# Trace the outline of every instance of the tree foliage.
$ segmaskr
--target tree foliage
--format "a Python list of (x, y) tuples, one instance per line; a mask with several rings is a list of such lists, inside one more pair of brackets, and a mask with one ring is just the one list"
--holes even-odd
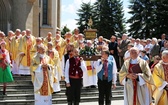
[(83, 3), (82, 2), (81, 7), (77, 12), (78, 17), (79, 15), (79, 19), (75, 19), (78, 21), (77, 24), (78, 25), (80, 26), (78, 27), (81, 33), (83, 33), (84, 29), (87, 29), (88, 27), (88, 20), (90, 19), (92, 11), (93, 11), (93, 7), (90, 2), (88, 3)]
[(78, 18), (77, 21), (78, 21), (77, 25), (79, 25), (79, 28), (81, 31), (87, 28), (87, 24), (88, 20), (90, 17), (91, 16), (93, 21), (93, 25), (92, 28), (96, 28), (98, 31), (98, 35), (104, 36), (105, 38), (109, 38), (112, 36), (110, 35), (115, 35), (116, 32), (123, 33), (126, 31), (125, 28), (124, 22), (125, 23), (123, 8), (121, 0), (98, 0), (92, 5), (89, 3), (82, 3), (81, 7), (78, 11), (79, 20)]
[(131, 17), (128, 21), (131, 25), (130, 24), (130, 29), (128, 30), (131, 36), (135, 37), (136, 38), (142, 38), (155, 37), (160, 38), (160, 35), (163, 33), (167, 33), (168, 35), (168, 29), (167, 31), (168, 25), (168, 1), (166, 0), (130, 0), (130, 2), (129, 9), (132, 11), (128, 12), (132, 15)]
[(70, 29), (66, 26), (65, 25), (61, 31), (61, 35), (65, 35), (67, 33), (65, 32), (70, 32)]

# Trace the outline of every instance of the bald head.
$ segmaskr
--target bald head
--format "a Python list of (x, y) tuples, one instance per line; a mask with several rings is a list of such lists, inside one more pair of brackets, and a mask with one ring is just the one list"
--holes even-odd
[(131, 47), (133, 48), (130, 48), (130, 55), (131, 59), (136, 59), (139, 55), (139, 49), (135, 47)]
[(20, 29), (16, 29), (15, 34), (17, 36), (19, 36), (21, 34), (21, 30)]
[(30, 36), (31, 32), (31, 30), (30, 29), (26, 29), (26, 35), (29, 36)]

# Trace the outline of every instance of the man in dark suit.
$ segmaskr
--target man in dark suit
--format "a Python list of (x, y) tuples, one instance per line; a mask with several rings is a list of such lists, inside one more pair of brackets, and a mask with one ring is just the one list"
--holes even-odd
[(160, 51), (163, 46), (164, 48), (164, 43), (166, 36), (164, 33), (161, 35), (161, 41), (159, 42), (158, 43), (160, 47)]
[(110, 53), (111, 56), (112, 54), (115, 59), (117, 66), (118, 69), (119, 67), (119, 59), (117, 47), (118, 47), (118, 43), (116, 42), (116, 38), (113, 34), (111, 37), (111, 41), (108, 46)]
[(123, 34), (121, 42), (120, 46), (119, 44), (117, 48), (118, 49), (119, 59), (119, 63), (120, 67), (123, 65), (124, 61), (123, 56), (124, 58), (124, 55), (127, 50), (128, 45), (130, 42), (127, 38), (129, 37), (125, 34)]

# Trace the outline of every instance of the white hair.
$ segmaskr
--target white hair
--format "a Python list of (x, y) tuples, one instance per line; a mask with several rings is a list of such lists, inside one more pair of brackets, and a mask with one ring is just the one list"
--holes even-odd
[(70, 32), (66, 32), (65, 36), (66, 35), (72, 34), (71, 35), (73, 34)]
[(152, 38), (152, 40), (156, 43), (158, 43), (157, 38)]
[(103, 51), (108, 51), (109, 50), (108, 46), (103, 45), (102, 50)]
[(139, 49), (137, 47), (134, 47), (130, 48), (130, 52), (132, 50), (136, 50), (139, 54)]
[(38, 40), (42, 41), (42, 38), (41, 37), (37, 37), (36, 40)]
[(17, 29), (15, 30), (21, 32), (21, 30), (19, 29)]
[(47, 45), (49, 45), (53, 46), (53, 43), (52, 42), (48, 42)]
[(46, 50), (46, 48), (44, 44), (39, 44), (41, 45), (37, 45), (37, 47), (42, 49)]
[(168, 55), (168, 50), (164, 50), (162, 53), (162, 57)]

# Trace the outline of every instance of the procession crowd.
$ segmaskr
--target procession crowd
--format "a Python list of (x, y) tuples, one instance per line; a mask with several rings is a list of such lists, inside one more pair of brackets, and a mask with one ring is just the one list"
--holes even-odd
[[(81, 89), (82, 87), (89, 88), (95, 88), (98, 86), (99, 95), (99, 99), (98, 101), (99, 105), (111, 105), (111, 90), (116, 88), (117, 75), (119, 74), (119, 80), (122, 85), (124, 85), (124, 105), (150, 105), (154, 103), (157, 105), (168, 105), (168, 40), (165, 34), (161, 34), (161, 39), (154, 38), (142, 39), (129, 38), (126, 34), (123, 34), (121, 38), (112, 35), (110, 40), (103, 38), (103, 36), (100, 36), (94, 40), (85, 40), (85, 36), (83, 34), (79, 33), (79, 29), (74, 29), (74, 34), (68, 32), (62, 36), (58, 27), (55, 34), (53, 34), (50, 32), (44, 37), (34, 37), (31, 33), (30, 28), (23, 31), (17, 28), (15, 32), (9, 31), (7, 36), (0, 30), (0, 83), (3, 83), (3, 95), (7, 94), (6, 93), (6, 83), (13, 82), (13, 75), (31, 75), (31, 79), (34, 87), (35, 105), (52, 105), (52, 93), (56, 93), (61, 91), (60, 85), (60, 81), (65, 80), (67, 101), (68, 105), (79, 105), (80, 99)], [(80, 56), (79, 52), (87, 47), (91, 49), (94, 49), (101, 54), (101, 58), (97, 60), (86, 60)], [(105, 103), (104, 100), (104, 95), (105, 97)]]

